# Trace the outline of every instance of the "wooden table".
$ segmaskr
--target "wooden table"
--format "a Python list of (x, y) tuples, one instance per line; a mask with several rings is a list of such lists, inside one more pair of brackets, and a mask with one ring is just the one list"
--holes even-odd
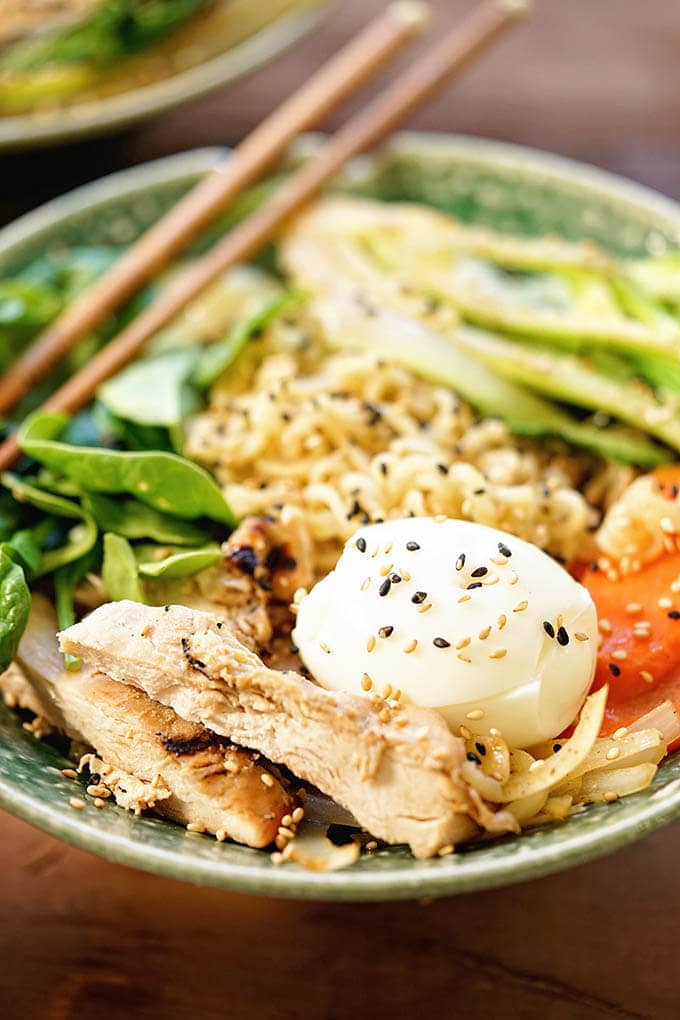
[[(71, 849), (5, 815), (0, 846), (0, 1002), (6, 1016), (54, 1020), (92, 1016), (106, 1020), (160, 1017), (344, 1020), (348, 1018), (459, 1017), (582, 1020), (619, 1017), (674, 1018), (680, 1015), (680, 954), (678, 950), (680, 827), (671, 828), (607, 859), (534, 883), (429, 904), (359, 905), (308, 904), (224, 894), (135, 873)], [(418, 127), (475, 133), (551, 149), (622, 172), (680, 198), (680, 0), (541, 0), (535, 19), (415, 120)], [(163, 117), (127, 135), (60, 150), (3, 158), (0, 162), (0, 219), (7, 220), (49, 197), (110, 170), (194, 146), (232, 143), (341, 42), (383, 0), (343, 0), (325, 26), (270, 67), (227, 90)], [(438, 22), (456, 17), (469, 3), (437, 0)]]

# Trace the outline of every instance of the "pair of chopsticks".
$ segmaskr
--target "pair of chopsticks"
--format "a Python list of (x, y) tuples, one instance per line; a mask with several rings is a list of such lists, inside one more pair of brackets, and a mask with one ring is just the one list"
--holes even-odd
[[(50, 325), (0, 378), (0, 415), (12, 407), (75, 346), (176, 255), (247, 186), (268, 169), (296, 135), (312, 126), (365, 82), (426, 25), (429, 13), (427, 4), (403, 0), (390, 6), (252, 132), (238, 147), (120, 257), (117, 262)], [(317, 154), (291, 175), (267, 201), (180, 275), (178, 279), (43, 404), (43, 410), (74, 412), (89, 402), (100, 385), (127, 364), (147, 341), (228, 268), (249, 258), (336, 175), (350, 157), (375, 145), (455, 74), (470, 64), (529, 8), (525, 0), (486, 0), (430, 47), (400, 75), (322, 145)], [(21, 454), (14, 435), (0, 444), (0, 471), (9, 468)]]

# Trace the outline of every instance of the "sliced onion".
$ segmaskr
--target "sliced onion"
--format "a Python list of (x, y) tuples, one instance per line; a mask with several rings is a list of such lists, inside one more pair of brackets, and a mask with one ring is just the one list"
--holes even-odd
[(512, 775), (502, 790), (502, 801), (508, 803), (544, 790), (549, 790), (568, 777), (588, 756), (597, 738), (602, 723), (608, 690), (606, 685), (587, 698), (582, 710), (580, 719), (572, 735), (562, 746), (561, 750), (550, 758), (545, 760), (543, 764), (524, 773)]
[(339, 870), (351, 866), (358, 859), (360, 852), (359, 842), (355, 841), (339, 846), (335, 844), (326, 837), (326, 826), (320, 826), (305, 821), (301, 825), (294, 839), (286, 847), (283, 853), (285, 861), (293, 861), (309, 871), (324, 872)]
[(651, 728), (658, 730), (667, 746), (680, 739), (680, 716), (670, 701), (666, 700), (627, 727), (630, 733)]
[(596, 741), (591, 751), (583, 762), (571, 772), (569, 778), (574, 778), (596, 770), (609, 770), (646, 763), (657, 764), (666, 754), (666, 745), (659, 730), (646, 728), (637, 732), (629, 733), (620, 739), (608, 738), (601, 738)]
[(507, 805), (507, 809), (516, 819), (523, 827), (540, 812), (548, 800), (549, 794), (548, 790), (543, 790), (512, 802)]
[(635, 793), (649, 786), (657, 772), (657, 765), (650, 763), (645, 763), (629, 767), (610, 770), (597, 770), (584, 776), (580, 799), (584, 803), (605, 801)]

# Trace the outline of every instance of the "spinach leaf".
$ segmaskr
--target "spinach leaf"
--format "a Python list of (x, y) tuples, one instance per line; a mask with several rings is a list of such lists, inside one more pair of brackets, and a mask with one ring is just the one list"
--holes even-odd
[(27, 578), (32, 578), (38, 574), (41, 561), (41, 546), (37, 540), (35, 532), (31, 529), (26, 528), (16, 532), (8, 539), (0, 544), (0, 549), (22, 568)]
[(249, 342), (270, 325), (274, 319), (300, 304), (304, 298), (303, 293), (296, 291), (290, 291), (267, 301), (258, 312), (251, 317), (238, 323), (224, 342), (211, 345), (203, 351), (191, 377), (195, 385), (202, 388), (207, 388), (232, 365)]
[(156, 510), (152, 507), (132, 499), (114, 499), (99, 493), (88, 492), (84, 497), (84, 505), (93, 517), (102, 531), (115, 533), (129, 539), (151, 539), (157, 542), (183, 546), (199, 545), (205, 537), (203, 532), (189, 523), (175, 518)]
[(28, 621), (31, 602), (31, 598), (22, 567), (17, 564), (5, 551), (0, 549), (0, 671), (4, 671), (14, 658), (21, 637)]
[(55, 437), (61, 434), (68, 420), (64, 414), (39, 413), (30, 417), (19, 433), (19, 444), (24, 452), (42, 464), (67, 476), (84, 489), (112, 494), (130, 494), (159, 510), (181, 518), (192, 519), (204, 516), (234, 527), (235, 518), (219, 487), (205, 470), (175, 454), (155, 451), (122, 452), (71, 446), (57, 441)]
[(172, 427), (181, 422), (187, 411), (186, 385), (200, 353), (195, 349), (171, 350), (158, 356), (134, 362), (102, 386), (98, 392), (98, 399), (116, 416), (139, 424)]
[[(136, 551), (139, 562), (139, 573), (144, 577), (154, 578), (177, 579), (193, 575), (219, 562), (222, 556), (220, 546), (215, 543), (210, 543), (201, 548), (172, 551), (162, 559), (141, 559), (141, 557), (153, 555), (151, 549), (144, 547)], [(152, 550), (157, 554), (159, 549)]]
[(50, 288), (28, 281), (15, 278), (0, 281), (0, 370), (4, 370), (16, 356), (18, 351), (44, 326), (58, 314), (63, 306), (63, 300), (58, 293)]
[(67, 534), (67, 541), (59, 547), (43, 552), (37, 577), (48, 574), (64, 566), (82, 558), (94, 548), (98, 535), (98, 529), (93, 519), (87, 514), (83, 512), (82, 521), (72, 527)]
[(4, 472), (0, 477), (0, 481), (11, 493), (17, 503), (27, 503), (47, 514), (74, 519), (82, 519), (83, 512), (79, 505), (71, 500), (42, 488), (21, 477), (10, 472)]
[(129, 542), (121, 536), (110, 532), (104, 535), (103, 546), (104, 550), (102, 572), (102, 580), (108, 598), (112, 601), (117, 601), (127, 599), (142, 603), (146, 602), (138, 574), (138, 569), (135, 555)]
[[(96, 547), (83, 556), (57, 569), (54, 575), (55, 605), (59, 631), (72, 625), (75, 621), (74, 593), (79, 583), (95, 565), (99, 555), (99, 551)], [(79, 658), (66, 653), (64, 657), (65, 665), (68, 670), (78, 670), (83, 663)]]

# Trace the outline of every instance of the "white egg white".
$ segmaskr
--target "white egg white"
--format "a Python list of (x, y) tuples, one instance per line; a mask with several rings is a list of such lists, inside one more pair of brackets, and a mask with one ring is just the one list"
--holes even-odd
[(495, 726), (512, 746), (525, 747), (556, 736), (575, 718), (594, 676), (597, 644), (597, 617), (590, 594), (540, 548), (495, 529), (469, 522), (443, 518), (411, 518), (363, 527), (349, 540), (333, 572), (317, 584), (299, 603), (294, 640), (314, 678), (325, 688), (362, 693), (369, 677), (373, 690), (379, 693), (388, 685), (402, 691), (404, 700), (439, 710), (456, 731), (462, 724), (479, 733)]

